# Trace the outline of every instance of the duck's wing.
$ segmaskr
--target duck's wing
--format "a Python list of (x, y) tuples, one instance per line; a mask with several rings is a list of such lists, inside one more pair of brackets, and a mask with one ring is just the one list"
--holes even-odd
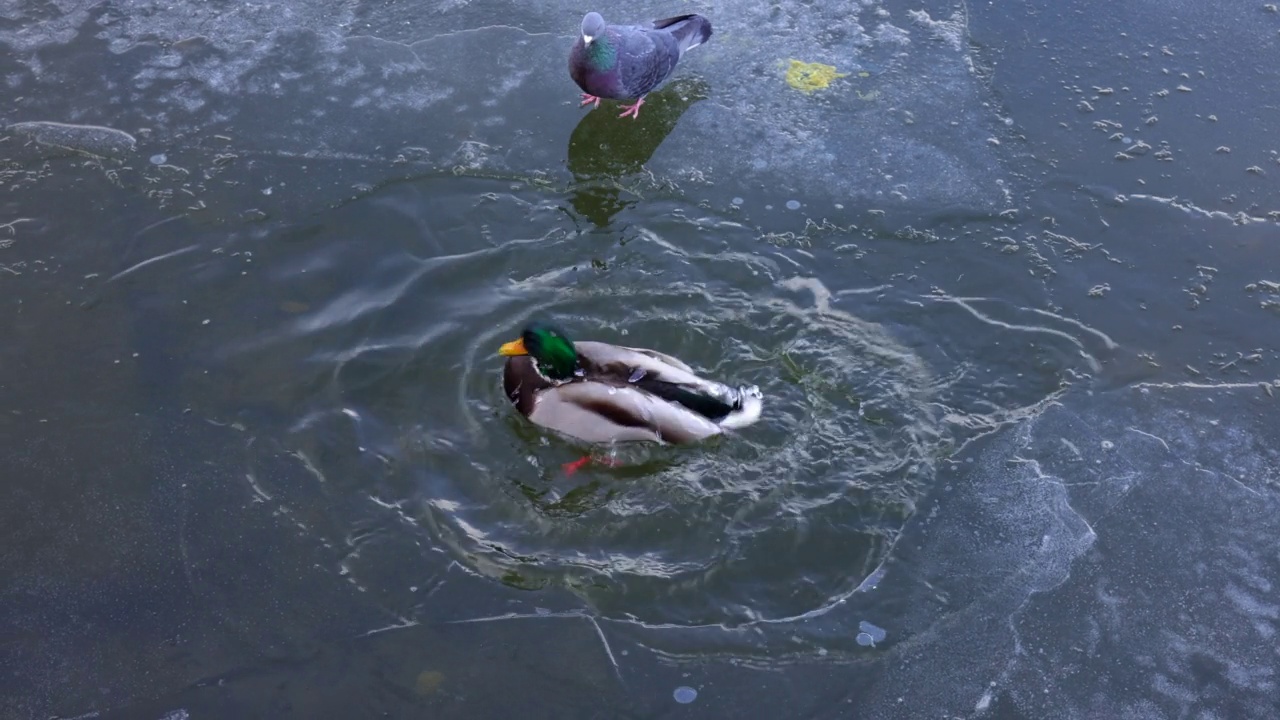
[(628, 382), (636, 370), (644, 370), (647, 375), (670, 382), (694, 386), (710, 382), (698, 376), (692, 368), (677, 358), (649, 349), (624, 347), (593, 341), (575, 342), (575, 347), (586, 368), (603, 376), (615, 377)]
[(620, 349), (631, 352), (643, 354), (659, 362), (683, 371), (692, 375), (696, 375), (695, 371), (685, 363), (677, 358), (651, 349), (624, 347)]
[(586, 380), (563, 384), (539, 393), (529, 418), (535, 423), (585, 441), (602, 443), (611, 442), (650, 441), (678, 444), (693, 442), (720, 433), (721, 429), (716, 423), (680, 405), (676, 405), (635, 387), (614, 385)]
[(673, 357), (648, 349), (622, 347), (596, 342), (585, 341), (574, 343), (588, 378), (620, 387), (634, 387), (670, 402), (677, 403), (713, 421), (718, 421), (741, 407), (742, 401), (739, 390), (700, 377), (686, 364)]

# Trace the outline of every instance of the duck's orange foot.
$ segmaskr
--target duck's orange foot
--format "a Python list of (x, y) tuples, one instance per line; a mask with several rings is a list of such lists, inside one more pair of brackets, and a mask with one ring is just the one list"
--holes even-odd
[(566, 475), (572, 475), (585, 466), (591, 463), (593, 460), (598, 463), (612, 467), (617, 467), (622, 464), (618, 461), (610, 457), (598, 458), (593, 458), (590, 456), (585, 456), (577, 460), (562, 465), (562, 469)]

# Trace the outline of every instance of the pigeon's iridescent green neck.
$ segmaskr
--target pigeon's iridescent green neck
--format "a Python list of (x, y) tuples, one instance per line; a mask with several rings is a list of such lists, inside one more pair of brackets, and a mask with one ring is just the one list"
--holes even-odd
[(611, 69), (617, 62), (617, 50), (607, 36), (603, 35), (597, 37), (585, 48), (587, 60), (593, 69), (602, 71)]

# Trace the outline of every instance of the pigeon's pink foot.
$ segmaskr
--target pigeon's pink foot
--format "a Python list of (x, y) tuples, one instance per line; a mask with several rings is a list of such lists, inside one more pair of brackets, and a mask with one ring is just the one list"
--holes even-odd
[(630, 116), (634, 119), (638, 119), (638, 113), (640, 108), (644, 103), (643, 97), (639, 97), (633, 105), (623, 105), (624, 110), (619, 116), (620, 118)]
[[(562, 469), (567, 476), (572, 475), (580, 469), (593, 461), (592, 456), (585, 456), (577, 460), (563, 464)], [(595, 459), (595, 462), (613, 467), (618, 467), (622, 463), (612, 458), (606, 457)]]
[(594, 107), (598, 107), (601, 101), (601, 98), (587, 93), (581, 93), (582, 101), (579, 107), (582, 107), (594, 103)]

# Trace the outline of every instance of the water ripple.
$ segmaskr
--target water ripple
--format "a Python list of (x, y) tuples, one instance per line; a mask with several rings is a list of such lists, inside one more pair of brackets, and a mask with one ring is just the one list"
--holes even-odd
[[(835, 286), (820, 262), (782, 250), (789, 261), (749, 251), (760, 243), (751, 229), (678, 208), (629, 227), (620, 239), (571, 232), (547, 195), (490, 180), (432, 178), (430, 193), (411, 185), (387, 188), (326, 218), (326, 228), (300, 244), (258, 242), (253, 264), (270, 269), (276, 281), (251, 297), (234, 292), (240, 265), (219, 276), (209, 271), (227, 314), (268, 317), (254, 338), (232, 337), (221, 349), (223, 372), (254, 392), (251, 403), (288, 418), (285, 442), (322, 480), (311, 490), (279, 486), (257, 473), (263, 491), (305, 515), (332, 516), (337, 544), (372, 527), (340, 569), (364, 590), (385, 592), (412, 555), (378, 559), (380, 548), (417, 547), (445, 553), (459, 568), (515, 589), (572, 593), (594, 618), (663, 633), (679, 628), (789, 628), (804, 620), (825, 647), (856, 652), (857, 618), (833, 614), (881, 583), (893, 545), (934, 481), (936, 464), (967, 441), (1041, 409), (1062, 387), (1065, 372), (1090, 370), (1116, 343), (1072, 321), (981, 299), (914, 295), (883, 284), (871, 290)], [(534, 427), (512, 409), (502, 391), (499, 347), (532, 317), (552, 317), (576, 336), (669, 351), (709, 376), (762, 388), (767, 409), (759, 424), (691, 448), (627, 446), (612, 450), (624, 466), (564, 476), (559, 467), (583, 451)], [(964, 359), (963, 352), (1008, 339), (1044, 356), (1044, 375), (1013, 383), (993, 366)], [(732, 631), (710, 643), (754, 647), (760, 639)], [(928, 339), (912, 346), (902, 323), (917, 327)], [(882, 325), (852, 309), (873, 310)]]

